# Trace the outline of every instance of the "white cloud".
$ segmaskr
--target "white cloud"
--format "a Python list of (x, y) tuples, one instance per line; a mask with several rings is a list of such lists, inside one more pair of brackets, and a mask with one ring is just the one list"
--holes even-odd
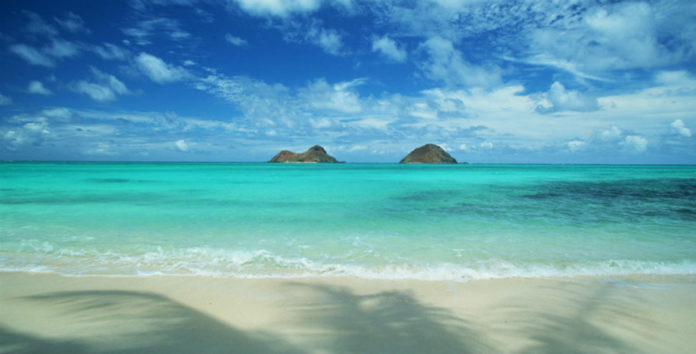
[(598, 104), (596, 99), (583, 94), (575, 90), (567, 90), (560, 82), (555, 81), (551, 86), (548, 92), (543, 95), (543, 100), (536, 110), (541, 113), (545, 113), (561, 111), (578, 111), (582, 112), (586, 111), (590, 111), (598, 109)]
[(452, 42), (441, 37), (431, 37), (420, 45), (421, 50), (425, 53), (426, 58), (418, 65), (427, 78), (444, 82), (448, 85), (457, 86), (462, 85), (470, 87), (482, 87), (486, 88), (496, 86), (502, 82), (500, 70), (497, 66), (492, 66), (488, 68), (474, 65), (464, 60), (461, 53), (454, 47)]
[(92, 68), (92, 72), (97, 82), (91, 82), (83, 80), (79, 81), (73, 85), (73, 90), (87, 95), (95, 101), (103, 102), (112, 101), (116, 99), (118, 95), (128, 94), (129, 91), (125, 84), (112, 75), (99, 71), (98, 69)]
[(97, 45), (93, 47), (93, 51), (99, 56), (103, 59), (110, 60), (125, 60), (128, 56), (128, 51), (125, 49), (113, 44), (109, 43), (103, 43), (101, 46)]
[(567, 144), (568, 149), (572, 152), (576, 152), (585, 148), (587, 144), (586, 142), (579, 140), (572, 140), (574, 141), (569, 141)]
[(96, 69), (92, 68), (92, 71), (97, 80), (106, 84), (116, 93), (121, 95), (130, 93), (125, 84), (119, 80), (114, 76), (100, 71)]
[(247, 42), (244, 38), (237, 37), (229, 33), (225, 33), (225, 40), (229, 43), (235, 46), (243, 46), (247, 44)]
[(604, 130), (601, 131), (599, 135), (600, 139), (605, 142), (610, 142), (618, 140), (623, 136), (623, 132), (618, 127), (614, 126), (611, 127), (611, 128)]
[(664, 132), (665, 128), (670, 129), (669, 124), (679, 119), (686, 123), (693, 117), (694, 107), (696, 100), (696, 78), (684, 71), (663, 71), (656, 74), (653, 82), (647, 82), (648, 87), (637, 91), (631, 91), (597, 98), (601, 109), (587, 118), (591, 120), (597, 120), (602, 119), (606, 122), (623, 126), (637, 132), (644, 134), (649, 134), (648, 139), (653, 147), (661, 138), (657, 132)]
[(347, 54), (344, 45), (342, 35), (337, 30), (323, 27), (321, 20), (311, 19), (304, 21), (285, 21), (281, 26), (284, 40), (292, 43), (311, 44), (320, 48), (325, 52), (329, 54), (339, 56)]
[(178, 31), (174, 31), (169, 34), (172, 39), (176, 40), (185, 39), (191, 37), (191, 34), (188, 32), (181, 30), (176, 30)]
[(366, 119), (361, 119), (350, 122), (349, 124), (364, 128), (379, 130), (386, 130), (388, 125), (394, 122), (394, 119), (388, 118), (364, 118)]
[[(566, 18), (553, 25), (534, 30), (530, 35), (530, 50), (538, 55), (546, 56), (555, 61), (565, 61), (573, 64), (579, 71), (600, 72), (610, 70), (654, 67), (680, 60), (684, 52), (681, 48), (671, 50), (663, 45), (658, 38), (668, 33), (660, 33), (662, 26), (657, 20), (670, 21), (669, 19), (657, 19), (656, 8), (663, 6), (659, 4), (652, 5), (644, 2), (626, 2), (616, 4), (591, 7), (583, 14), (574, 18)], [(674, 42), (676, 48), (682, 44)]]
[(414, 103), (408, 110), (409, 115), (415, 117), (432, 120), (438, 118), (438, 110), (433, 108), (426, 102), (419, 102)]
[(0, 106), (3, 105), (8, 105), (12, 103), (12, 102), (11, 98), (8, 97), (1, 94), (0, 95)]
[(623, 140), (622, 145), (636, 152), (642, 152), (646, 150), (647, 146), (647, 140), (640, 136), (629, 135), (625, 137), (624, 142)]
[(51, 25), (45, 22), (38, 14), (28, 11), (24, 11), (24, 13), (28, 19), (26, 27), (27, 31), (34, 34), (50, 36), (54, 36), (58, 34), (58, 31)]
[(24, 128), (31, 132), (36, 133), (42, 133), (47, 134), (51, 133), (47, 130), (47, 125), (45, 121), (39, 121), (35, 122), (25, 123)]
[(53, 19), (64, 29), (70, 32), (75, 33), (83, 32), (84, 33), (90, 33), (90, 31), (85, 27), (85, 23), (83, 19), (78, 15), (74, 13), (69, 12), (64, 19), (56, 18)]
[(469, 146), (468, 148), (467, 144), (463, 143), (461, 145), (460, 143), (459, 150), (463, 151), (467, 151), (469, 150)]
[(70, 109), (63, 107), (54, 107), (56, 108), (47, 109), (42, 111), (42, 114), (48, 117), (53, 118), (57, 118), (60, 120), (67, 120), (71, 118), (72, 117), (72, 113)]
[(214, 120), (206, 120), (179, 116), (172, 113), (146, 112), (124, 112), (116, 113), (112, 112), (88, 111), (75, 111), (74, 114), (80, 117), (97, 120), (114, 121), (127, 121), (133, 123), (152, 126), (147, 129), (166, 130), (180, 129), (182, 131), (187, 131), (193, 129), (199, 129), (221, 131), (233, 131), (238, 130), (236, 125), (232, 123)]
[(186, 142), (186, 141), (182, 139), (175, 142), (175, 144), (176, 148), (180, 151), (185, 152), (189, 151), (189, 146)]
[(405, 50), (397, 46), (395, 41), (386, 36), (381, 38), (375, 38), (372, 43), (372, 52), (379, 52), (388, 58), (397, 62), (403, 62), (406, 60), (407, 54)]
[(0, 131), (1, 136), (4, 143), (4, 147), (10, 151), (14, 151), (26, 145), (38, 143), (47, 137), (51, 135), (51, 132), (45, 118), (41, 117), (26, 117), (26, 119), (20, 119), (24, 124)]
[(142, 46), (150, 44), (152, 37), (158, 36), (168, 38), (172, 40), (177, 41), (191, 37), (190, 33), (182, 29), (180, 22), (177, 20), (164, 17), (158, 17), (138, 22), (136, 26), (122, 29), (123, 33), (133, 38), (137, 44)]
[(94, 83), (85, 81), (80, 81), (75, 84), (73, 88), (76, 92), (83, 93), (87, 95), (91, 98), (96, 101), (102, 102), (111, 101), (115, 100), (116, 94), (109, 87)]
[(5, 148), (6, 148), (12, 151), (17, 149), (17, 147), (21, 146), (27, 138), (16, 129), (11, 130), (6, 130), (2, 136), (3, 140), (5, 143)]
[(292, 127), (299, 113), (297, 105), (293, 101), (288, 88), (280, 84), (269, 85), (262, 81), (250, 79), (242, 76), (236, 76), (230, 77), (217, 73), (213, 70), (211, 74), (198, 80), (195, 84), (195, 88), (221, 98), (232, 104), (242, 113), (244, 118), (252, 122), (254, 126), (263, 127), (275, 126), (279, 124)]
[(307, 13), (316, 11), (324, 3), (340, 5), (345, 8), (350, 8), (352, 4), (351, 0), (234, 0), (242, 10), (256, 16), (270, 16), (285, 17), (297, 13)]
[(672, 133), (680, 136), (687, 137), (691, 137), (692, 135), (691, 130), (685, 126), (685, 125), (681, 119), (677, 119), (670, 124), (671, 130)]
[(582, 82), (586, 79), (603, 82), (611, 82), (611, 80), (600, 76), (589, 74), (580, 70), (577, 64), (568, 60), (555, 58), (546, 53), (536, 54), (524, 59), (520, 59), (504, 56), (503, 59), (508, 61), (533, 65), (549, 66), (569, 73), (575, 76), (578, 80)]
[(113, 146), (107, 143), (102, 142), (98, 142), (85, 150), (84, 153), (88, 155), (114, 155), (117, 153), (113, 150)]
[(343, 45), (341, 35), (337, 32), (335, 30), (322, 28), (317, 25), (313, 25), (306, 33), (306, 39), (312, 43), (322, 48), (327, 53), (334, 55), (341, 55)]
[(79, 55), (81, 48), (79, 44), (61, 39), (52, 39), (50, 45), (46, 46), (41, 49), (37, 49), (31, 46), (21, 43), (12, 45), (10, 48), (11, 51), (33, 65), (37, 65), (49, 67), (55, 66), (54, 58), (60, 59), (65, 58), (70, 58)]
[(450, 147), (449, 147), (447, 143), (441, 142), (443, 143), (435, 144), (439, 146), (444, 150), (450, 152), (451, 152), (454, 150)]
[(483, 149), (487, 149), (489, 150), (493, 148), (493, 143), (489, 141), (485, 141), (483, 142), (482, 142), (478, 145)]
[(357, 144), (348, 148), (347, 151), (351, 152), (367, 150), (369, 146)]
[(262, 15), (285, 16), (294, 12), (309, 12), (317, 10), (320, 5), (321, 1), (317, 0), (247, 0), (236, 0), (236, 3), (245, 11), (254, 15)]
[(357, 93), (353, 91), (353, 88), (363, 83), (364, 79), (357, 79), (347, 82), (340, 82), (330, 86), (325, 79), (320, 79), (311, 83), (305, 88), (300, 91), (300, 96), (314, 108), (322, 110), (330, 110), (348, 113), (356, 113), (362, 110), (359, 97)]
[(676, 71), (661, 71), (656, 74), (654, 79), (656, 84), (663, 86), (669, 90), (665, 94), (673, 95), (696, 92), (696, 79), (689, 72), (682, 70)]
[(80, 47), (78, 44), (68, 41), (59, 39), (55, 39), (51, 41), (51, 45), (45, 48), (44, 51), (47, 54), (52, 56), (56, 58), (68, 58), (73, 57), (78, 55), (80, 51)]
[(142, 52), (135, 59), (137, 67), (147, 76), (152, 80), (158, 83), (167, 83), (182, 80), (190, 76), (187, 70), (181, 67), (168, 64), (159, 58), (150, 54)]
[(30, 46), (23, 44), (15, 44), (10, 47), (11, 51), (33, 65), (37, 65), (49, 67), (53, 67), (55, 64), (52, 58), (44, 54), (38, 50)]
[(334, 125), (334, 121), (324, 117), (325, 118), (310, 118), (308, 121), (313, 128), (317, 129), (321, 129), (331, 127)]
[(28, 92), (33, 94), (46, 95), (51, 95), (52, 93), (49, 89), (45, 88), (43, 84), (40, 81), (34, 80), (29, 83), (28, 88)]
[(612, 70), (642, 69), (687, 62), (696, 56), (696, 3), (687, 1), (539, 1), (424, 0), (420, 1), (381, 1), (373, 6), (365, 5), (386, 27), (403, 37), (419, 38), (440, 37), (452, 42), (468, 62), (476, 62), (468, 56), (469, 51), (485, 50), (492, 63), (497, 58), (536, 65), (543, 65), (572, 74), (580, 81), (589, 80), (607, 81), (618, 78)]

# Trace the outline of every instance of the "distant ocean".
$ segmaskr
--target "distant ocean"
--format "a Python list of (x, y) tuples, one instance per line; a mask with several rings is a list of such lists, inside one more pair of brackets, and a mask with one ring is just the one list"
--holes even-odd
[(612, 276), (634, 274), (696, 274), (696, 166), (517, 165), (284, 164), (239, 163), (0, 163), (0, 271), (53, 272), (68, 275), (199, 275), (252, 278), (274, 277), (345, 276), (385, 279), (424, 279), (464, 281), (473, 279), (564, 276)]

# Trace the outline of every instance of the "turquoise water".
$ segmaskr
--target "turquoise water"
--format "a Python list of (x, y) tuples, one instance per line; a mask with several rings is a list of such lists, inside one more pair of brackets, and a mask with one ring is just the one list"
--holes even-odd
[(351, 276), (391, 279), (438, 279), (461, 280), (508, 277), (645, 274), (696, 274), (696, 166), (472, 165), (320, 164), (49, 163), (0, 163), (0, 270), (47, 272), (75, 275), (102, 274), (114, 275), (156, 274), (252, 277)]

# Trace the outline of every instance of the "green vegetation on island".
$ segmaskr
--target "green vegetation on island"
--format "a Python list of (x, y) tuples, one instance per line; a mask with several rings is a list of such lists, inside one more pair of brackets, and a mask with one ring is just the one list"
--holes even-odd
[(287, 150), (283, 150), (273, 157), (269, 162), (274, 163), (339, 163), (336, 159), (328, 154), (322, 146), (314, 145), (305, 152), (303, 153), (296, 153)]
[(445, 150), (438, 146), (433, 144), (426, 144), (412, 151), (399, 162), (402, 163), (414, 163), (447, 164), (455, 164), (458, 162), (453, 157), (448, 154)]

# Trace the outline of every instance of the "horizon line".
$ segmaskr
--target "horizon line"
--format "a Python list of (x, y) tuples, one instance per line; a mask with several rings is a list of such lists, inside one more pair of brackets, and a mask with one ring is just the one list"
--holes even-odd
[(439, 166), (464, 165), (561, 165), (594, 166), (696, 166), (696, 163), (561, 163), (539, 162), (468, 162), (446, 163), (410, 163), (390, 162), (365, 162), (355, 161), (351, 162), (345, 161), (340, 161), (335, 163), (307, 162), (284, 162), (254, 161), (194, 161), (172, 160), (155, 160), (151, 161), (129, 160), (0, 160), (0, 163), (102, 163), (125, 164), (160, 164), (164, 163), (181, 164), (240, 164), (244, 163), (251, 164), (295, 165), (334, 165), (357, 164), (383, 164), (406, 165), (435, 165)]

